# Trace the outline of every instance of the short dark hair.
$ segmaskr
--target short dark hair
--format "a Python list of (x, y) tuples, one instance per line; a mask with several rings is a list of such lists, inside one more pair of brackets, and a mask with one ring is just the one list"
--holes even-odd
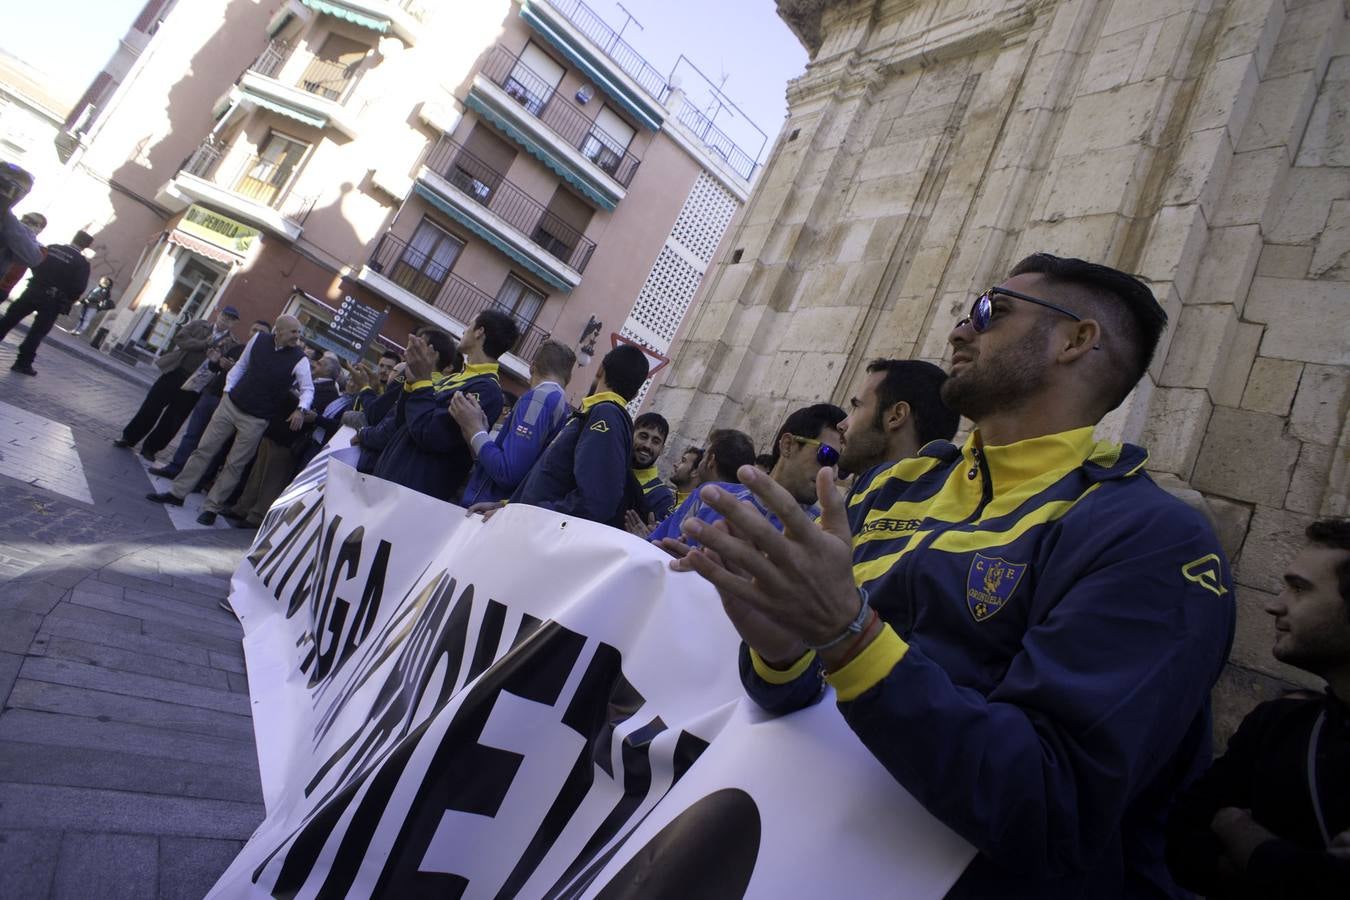
[(883, 372), (884, 376), (877, 388), (877, 416), (874, 426), (880, 428), (885, 410), (900, 402), (906, 402), (914, 419), (917, 439), (920, 447), (936, 440), (952, 440), (959, 426), (959, 415), (942, 401), (939, 391), (949, 375), (938, 366), (922, 360), (906, 360), (878, 358), (870, 362), (865, 370), (869, 373)]
[[(1350, 551), (1350, 518), (1339, 517), (1322, 519), (1313, 522), (1307, 527), (1305, 534), (1309, 541), (1320, 547)], [(1350, 556), (1346, 556), (1336, 567), (1336, 571), (1340, 596), (1350, 611)]]
[(627, 401), (635, 397), (648, 376), (649, 364), (647, 357), (641, 350), (630, 344), (621, 344), (607, 353), (600, 364), (608, 387)]
[(511, 348), (519, 336), (519, 331), (516, 321), (511, 315), (499, 310), (488, 309), (480, 312), (472, 324), (474, 328), (482, 327), (485, 332), (483, 347), (484, 353), (491, 358), (496, 359)]
[(634, 421), (634, 429), (648, 428), (660, 431), (663, 441), (669, 437), (670, 429), (668, 421), (661, 415), (655, 412), (646, 412), (641, 415)]
[(576, 354), (570, 347), (556, 340), (550, 339), (540, 344), (535, 352), (531, 367), (542, 373), (557, 375), (564, 378), (569, 377), (576, 364)]
[(75, 234), (72, 240), (72, 245), (80, 249), (85, 249), (93, 245), (93, 237), (85, 231), (79, 229)]
[(702, 460), (705, 450), (697, 446), (690, 445), (679, 455), (682, 457), (691, 453), (695, 455), (694, 465), (697, 466)]
[(437, 352), (437, 370), (444, 370), (447, 366), (456, 365), (456, 358), (462, 358), (456, 342), (450, 335), (443, 331), (433, 328), (423, 330), (422, 339)]
[(848, 415), (840, 407), (827, 403), (818, 403), (797, 410), (790, 414), (775, 435), (770, 453), (772, 460), (770, 468), (776, 465), (780, 457), (780, 446), (783, 435), (790, 434), (805, 438), (815, 439), (827, 428), (836, 428)]
[(383, 349), (379, 355), (379, 359), (392, 359), (396, 362), (402, 362), (402, 356), (398, 351), (391, 349)]
[(1080, 288), (1092, 307), (1092, 317), (1102, 320), (1105, 333), (1120, 336), (1124, 358), (1114, 360), (1120, 373), (1106, 388), (1106, 412), (1119, 406), (1148, 369), (1168, 320), (1167, 314), (1148, 287), (1139, 278), (1117, 269), (1076, 258), (1064, 258), (1045, 253), (1037, 253), (1026, 257), (1014, 266), (1011, 275), (1039, 274), (1051, 282)]
[(503, 391), (503, 409), (514, 406), (519, 400), (519, 395), (510, 391)]
[(272, 332), (272, 324), (264, 319), (256, 319), (253, 324), (260, 325), (265, 328), (268, 332)]
[(754, 444), (747, 434), (735, 429), (719, 429), (711, 432), (706, 450), (700, 456), (700, 464), (705, 454), (712, 454), (716, 461), (716, 474), (722, 482), (740, 483), (737, 472), (741, 466), (754, 464), (755, 456)]
[(770, 471), (774, 464), (774, 459), (772, 454), (768, 453), (761, 453), (755, 457), (755, 465)]

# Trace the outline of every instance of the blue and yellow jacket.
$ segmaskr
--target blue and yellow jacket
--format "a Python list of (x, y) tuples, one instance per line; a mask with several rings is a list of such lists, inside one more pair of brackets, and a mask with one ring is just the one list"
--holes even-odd
[[(928, 445), (919, 456), (871, 471), (851, 499), (855, 577), (886, 624), (879, 637), (851, 662), (828, 676), (843, 716), (869, 750), (921, 804), (980, 850), (949, 897), (1185, 897), (1172, 883), (1163, 861), (1163, 826), (1170, 797), (1209, 763), (1210, 746), (1209, 692), (1222, 670), (1234, 633), (1235, 612), (1231, 572), (1205, 518), (1156, 486), (1142, 470), (1148, 455), (1139, 447), (1094, 442), (1090, 427), (1001, 446), (983, 447), (977, 431), (960, 449), (944, 442)], [(740, 670), (749, 693), (767, 710), (787, 712), (815, 702), (824, 676), (812, 653), (780, 673), (743, 648)]]
[[(461, 392), (476, 396), (490, 427), (501, 413), (503, 401), (496, 362), (467, 365), (463, 371), (454, 375), (407, 384), (400, 402), (402, 421), (380, 454), (373, 475), (453, 503), (458, 498), (473, 464), (472, 455), (459, 427), (448, 411), (451, 395)], [(370, 429), (362, 429), (363, 445)], [(385, 429), (388, 417), (376, 428)]]
[(657, 522), (661, 522), (673, 513), (677, 506), (674, 492), (661, 477), (656, 466), (642, 469), (633, 468), (633, 474), (642, 490), (642, 497), (640, 513), (644, 523), (652, 515)]
[(562, 387), (554, 382), (546, 382), (531, 389), (515, 404), (511, 415), (496, 437), (482, 444), (463, 494), (463, 506), (509, 498), (565, 422), (571, 410)]
[[(673, 538), (682, 540), (691, 547), (698, 547), (702, 544), (694, 538), (682, 533), (682, 522), (692, 517), (711, 524), (724, 518), (722, 514), (705, 503), (701, 496), (701, 491), (710, 484), (715, 485), (738, 502), (748, 502), (767, 518), (772, 526), (781, 532), (783, 525), (777, 516), (763, 505), (750, 489), (739, 483), (727, 482), (707, 482), (689, 494), (673, 513), (659, 523), (647, 538), (654, 543), (666, 538)], [(801, 508), (814, 520), (820, 515), (819, 508), (814, 505), (806, 505)]]
[(602, 392), (585, 397), (580, 410), (569, 419), (512, 496), (512, 503), (525, 503), (620, 528), (624, 527), (624, 497), (630, 473), (632, 442), (632, 424), (626, 409), (626, 402), (615, 392)]

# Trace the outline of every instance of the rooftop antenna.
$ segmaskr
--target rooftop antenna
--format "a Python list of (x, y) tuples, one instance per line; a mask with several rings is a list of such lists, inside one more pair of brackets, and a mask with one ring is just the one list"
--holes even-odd
[(616, 6), (625, 14), (626, 20), (623, 26), (619, 30), (616, 35), (616, 41), (621, 39), (624, 32), (629, 24), (635, 24), (641, 32), (644, 30), (643, 26), (629, 10), (621, 3), (616, 2)]

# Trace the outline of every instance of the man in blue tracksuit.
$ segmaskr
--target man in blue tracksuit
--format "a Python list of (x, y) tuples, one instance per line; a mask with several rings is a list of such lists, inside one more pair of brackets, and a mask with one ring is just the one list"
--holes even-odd
[(540, 345), (531, 364), (531, 389), (516, 402), (505, 424), (493, 439), (489, 433), (490, 427), (481, 408), (462, 392), (450, 400), (450, 411), (476, 459), (461, 501), (463, 505), (503, 500), (510, 496), (572, 413), (563, 390), (576, 364), (575, 352), (561, 342), (549, 340)]
[[(408, 377), (401, 400), (403, 421), (381, 453), (372, 474), (446, 501), (457, 501), (473, 463), (469, 447), (449, 411), (450, 398), (459, 391), (473, 397), (483, 411), (490, 427), (501, 413), (503, 403), (497, 359), (513, 345), (519, 333), (513, 317), (498, 310), (486, 310), (478, 314), (458, 345), (466, 360), (463, 370), (442, 380), (434, 380), (431, 358), (414, 350), (424, 345), (410, 339), (407, 355)], [(364, 445), (366, 429), (360, 433)]]
[(673, 489), (662, 479), (657, 468), (657, 464), (669, 435), (669, 422), (657, 412), (647, 412), (637, 417), (634, 423), (632, 461), (633, 473), (642, 492), (641, 508), (634, 511), (644, 523), (653, 524), (666, 519), (677, 506)]
[[(622, 528), (631, 473), (632, 425), (626, 406), (646, 381), (649, 366), (646, 356), (634, 346), (623, 344), (610, 351), (603, 359), (592, 391), (558, 434), (510, 498), (511, 502), (533, 505), (572, 516)], [(501, 504), (477, 503), (469, 511), (487, 513)]]
[(1093, 440), (1093, 426), (1123, 399), (1145, 371), (1167, 318), (1147, 287), (1131, 276), (1103, 266), (1039, 253), (1020, 262), (1009, 279), (982, 294), (951, 334), (952, 368), (942, 399), (977, 426), (962, 446), (933, 442), (919, 456), (869, 471), (854, 495), (856, 533), (850, 536), (843, 502), (822, 474), (823, 520), (818, 528), (763, 474), (744, 468), (741, 479), (786, 523), (782, 535), (714, 489), (703, 498), (725, 514), (737, 537), (694, 521), (685, 527), (707, 547), (672, 563), (712, 580), (743, 639), (741, 670), (747, 692), (766, 710), (783, 714), (813, 703), (830, 684), (841, 715), (863, 744), (924, 807), (975, 846), (978, 853), (950, 893), (950, 897), (1097, 898), (1181, 897), (1163, 862), (1163, 825), (1171, 797), (1207, 765), (1210, 751), (1209, 692), (1224, 665), (1234, 630), (1233, 581), (1216, 537), (1203, 517), (1156, 486), (1143, 471), (1148, 456), (1142, 448)]

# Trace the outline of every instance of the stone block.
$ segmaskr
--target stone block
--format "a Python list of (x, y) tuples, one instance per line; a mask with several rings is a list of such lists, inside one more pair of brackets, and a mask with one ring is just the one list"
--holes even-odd
[(1213, 382), (1236, 332), (1237, 317), (1233, 307), (1228, 305), (1184, 306), (1169, 347), (1159, 383), (1167, 387), (1192, 387), (1207, 388)]
[(1288, 415), (1303, 369), (1303, 364), (1295, 361), (1258, 357), (1253, 365), (1241, 401), (1242, 408), (1281, 416)]
[(1042, 186), (1041, 197), (1035, 208), (1035, 217), (1050, 221), (1106, 213), (1132, 214), (1137, 204), (1137, 194), (1149, 154), (1137, 146), (1127, 146), (1104, 151), (1057, 158), (1052, 163)]
[(1158, 210), (1151, 222), (1142, 257), (1137, 267), (1137, 273), (1154, 282), (1170, 281), (1185, 303), (1190, 301), (1191, 288), (1208, 236), (1208, 227), (1202, 210), (1197, 204), (1182, 207), (1166, 206)]
[(1157, 78), (1150, 81), (1134, 83), (1111, 90), (1076, 97), (1070, 109), (1056, 151), (1056, 156), (1066, 156), (1144, 143), (1151, 143), (1161, 125), (1157, 112), (1168, 86), (1166, 78)]
[(786, 351), (827, 352), (834, 349), (844, 349), (851, 343), (861, 310), (850, 306), (829, 306), (797, 309), (791, 315), (787, 328), (777, 346)]
[(1159, 388), (1154, 391), (1147, 421), (1142, 440), (1150, 453), (1149, 467), (1153, 470), (1170, 472), (1189, 481), (1205, 432), (1205, 427), (1211, 416), (1212, 406), (1206, 391), (1181, 388)]
[(1350, 198), (1350, 168), (1312, 168), (1296, 167), (1291, 169), (1280, 191), (1271, 196), (1277, 202), (1278, 214), (1273, 217), (1264, 233), (1266, 240), (1273, 243), (1290, 244), (1311, 244), (1327, 227), (1332, 204), (1335, 200)]
[(1303, 245), (1264, 244), (1261, 249), (1256, 274), (1263, 277), (1301, 279), (1308, 275), (1314, 251), (1313, 246)]
[[(0, 784), (0, 828), (13, 828), (16, 820), (29, 821), (32, 828), (69, 830), (86, 829), (90, 832), (118, 832), (130, 835), (175, 835), (246, 840), (262, 819), (262, 805), (213, 800), (157, 796), (91, 789), (38, 785)], [(106, 895), (95, 891), (79, 896), (96, 897)], [(152, 896), (151, 892), (137, 897)]]
[(1162, 26), (1160, 22), (1151, 22), (1101, 37), (1093, 48), (1078, 89), (1085, 94), (1112, 89), (1133, 80), (1132, 75), (1141, 57), (1148, 57), (1144, 50), (1146, 42), (1152, 44)]
[(795, 370), (792, 378), (787, 387), (787, 397), (810, 402), (828, 402), (847, 362), (847, 355), (843, 353), (813, 353), (805, 356)]
[(1153, 392), (1156, 386), (1151, 376), (1146, 372), (1118, 407), (1110, 412), (1100, 420), (1094, 432), (1098, 439), (1141, 444), (1145, 444), (1144, 434), (1150, 412)]
[(1245, 299), (1261, 253), (1262, 244), (1259, 225), (1243, 225), (1224, 228), (1211, 228), (1188, 299), (1195, 304), (1214, 304), (1231, 303), (1240, 311)]
[(1319, 2), (1302, 4), (1287, 3), (1288, 11), (1273, 53), (1264, 73), (1265, 77), (1277, 77), (1301, 71), (1312, 71), (1321, 76), (1335, 47), (1335, 40), (1339, 25), (1344, 16), (1343, 3), (1336, 0), (1319, 0)]
[(1127, 219), (1118, 215), (1105, 214), (1051, 222), (1045, 221), (1031, 223), (1022, 232), (1017, 251), (1011, 258), (1018, 259), (1029, 254), (1042, 251), (1063, 256), (1074, 256), (1087, 259), (1113, 259), (1122, 238)]
[(1315, 444), (1303, 443), (1284, 506), (1293, 511), (1315, 515), (1321, 512), (1336, 448)]
[(1109, 35), (1190, 10), (1197, 5), (1193, 0), (1138, 0), (1138, 2), (1122, 3), (1113, 3), (1106, 20), (1102, 27), (1102, 35)]
[(1228, 132), (1230, 141), (1237, 146), (1257, 94), (1259, 75), (1254, 59), (1249, 56), (1238, 56), (1218, 61), (1206, 69), (1190, 114), (1189, 127), (1197, 131), (1223, 126)]
[(1233, 647), (1229, 658), (1232, 663), (1293, 684), (1318, 690), (1322, 683), (1320, 678), (1276, 660), (1272, 654), (1275, 635), (1273, 618), (1263, 608), (1275, 595), (1238, 584), (1235, 601), (1237, 614)]
[(1214, 527), (1225, 555), (1233, 564), (1237, 559), (1247, 534), (1252, 512), (1252, 506), (1217, 496), (1209, 496), (1205, 498), (1209, 513), (1209, 517)]
[(1262, 325), (1238, 321), (1228, 352), (1221, 359), (1209, 386), (1210, 396), (1215, 405), (1235, 407), (1239, 405), (1264, 330)]
[(1162, 203), (1166, 205), (1181, 205), (1197, 202), (1206, 212), (1207, 217), (1213, 216), (1232, 160), (1232, 147), (1226, 128), (1217, 127), (1206, 130), (1193, 132), (1186, 137), (1169, 175), (1162, 197)]
[(159, 867), (161, 879), (158, 900), (198, 900), (210, 891), (216, 881), (242, 849), (243, 843), (238, 841), (201, 839), (185, 837), (167, 837), (160, 840)]
[[(0, 833), (0, 896), (12, 898), (27, 898), (48, 897), (52, 890), (61, 841), (60, 833), (23, 830), (7, 830)], [(89, 896), (98, 896), (97, 892)]]
[(1271, 214), (1271, 198), (1276, 195), (1289, 167), (1289, 161), (1284, 148), (1272, 148), (1233, 155), (1224, 189), (1220, 195), (1217, 211), (1211, 225), (1219, 227), (1252, 224), (1264, 225)]
[(1350, 166), (1350, 65), (1348, 56), (1339, 58), (1330, 69), (1312, 108), (1295, 162), (1301, 166)]
[(1254, 279), (1244, 311), (1244, 318), (1267, 324), (1260, 351), (1262, 356), (1304, 361), (1331, 366), (1350, 364), (1350, 346), (1345, 339), (1345, 329), (1335, 325), (1342, 322), (1346, 308), (1347, 286), (1343, 283), (1258, 277)]
[(1338, 437), (1346, 423), (1347, 406), (1350, 401), (1350, 372), (1343, 366), (1309, 365), (1304, 368), (1290, 418), (1290, 432), (1299, 439), (1325, 445), (1336, 445)]
[(1350, 201), (1337, 200), (1332, 202), (1326, 228), (1318, 237), (1315, 251), (1312, 256), (1309, 273), (1313, 278), (1337, 280), (1350, 283)]
[(1194, 486), (1205, 492), (1276, 507), (1283, 505), (1298, 451), (1298, 442), (1285, 434), (1283, 417), (1220, 406), (1215, 409), (1209, 422), (1191, 482)]
[(1239, 584), (1275, 594), (1282, 588), (1282, 578), (1288, 564), (1306, 543), (1304, 531), (1315, 517), (1295, 512), (1263, 506), (1256, 506), (1237, 567), (1236, 577)]
[(133, 900), (154, 896), (157, 890), (158, 874), (158, 843), (155, 837), (139, 835), (66, 833), (62, 841), (53, 894), (53, 898), (72, 898), (76, 900), (92, 897)]
[(1261, 83), (1250, 115), (1246, 121), (1235, 149), (1240, 152), (1280, 146), (1297, 147), (1317, 95), (1317, 84), (1310, 71), (1267, 80)]
[(1285, 11), (1282, 0), (1232, 0), (1227, 7), (1219, 33), (1215, 39), (1215, 59), (1251, 54), (1260, 72), (1264, 75), (1284, 21)]

